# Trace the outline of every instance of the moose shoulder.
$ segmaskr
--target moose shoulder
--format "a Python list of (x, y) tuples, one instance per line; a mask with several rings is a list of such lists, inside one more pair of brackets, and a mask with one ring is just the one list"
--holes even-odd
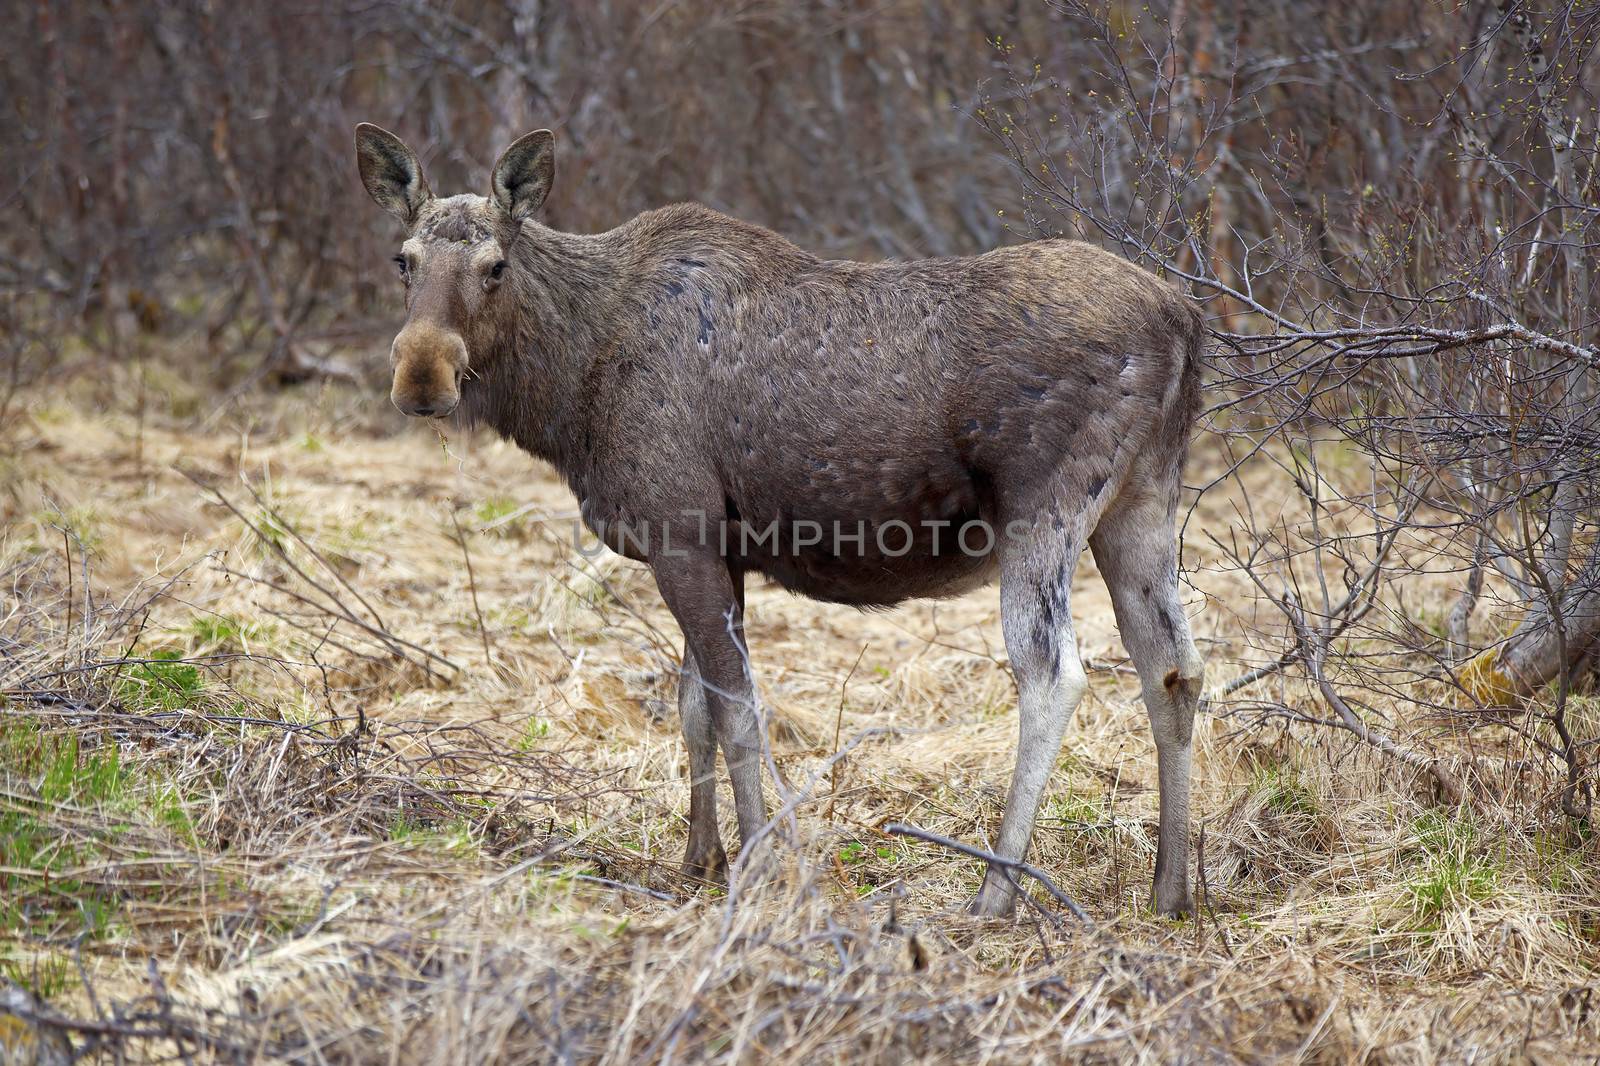
[[(394, 135), (364, 123), (355, 132), (360, 175), (373, 199), (401, 220), (408, 234), (397, 255), (409, 315), (392, 348), (393, 402), (406, 414), (483, 422), (558, 468), (578, 498), (585, 523), (613, 548), (649, 565), (686, 638), (679, 700), (692, 777), (686, 873), (717, 878), (726, 864), (715, 815), (715, 751), (720, 742), (728, 765), (742, 840), (749, 842), (765, 823), (758, 719), (751, 702), (742, 624), (744, 577), (755, 572), (813, 598), (871, 607), (959, 592), (999, 576), (1004, 637), (1020, 693), (1020, 744), (995, 853), (1021, 860), (1067, 723), (1086, 685), (1068, 604), (1076, 558), (1090, 546), (1111, 593), (1120, 632), (1138, 670), (1158, 750), (1161, 816), (1153, 901), (1165, 913), (1190, 909), (1187, 867), (1190, 737), (1203, 672), (1178, 596), (1174, 522), (1184, 452), (1200, 403), (1201, 317), (1181, 293), (1142, 270), (1087, 244), (1046, 240), (967, 258), (872, 264), (820, 260), (772, 232), (691, 204), (651, 211), (601, 235), (562, 234), (532, 219), (554, 180), (553, 136), (540, 130), (511, 144), (493, 169), (490, 196), (434, 197), (413, 153)], [(1016, 888), (1002, 869), (990, 868), (973, 910), (996, 915), (1013, 909)]]

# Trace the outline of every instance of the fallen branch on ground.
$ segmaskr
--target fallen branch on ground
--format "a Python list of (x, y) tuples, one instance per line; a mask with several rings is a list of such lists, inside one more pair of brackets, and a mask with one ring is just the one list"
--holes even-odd
[(929, 831), (899, 823), (890, 823), (882, 827), (883, 831), (892, 835), (907, 836), (944, 847), (970, 857), (980, 859), (995, 866), (1034, 878), (1059, 902), (1091, 930), (1095, 928), (1093, 921), (1083, 909), (1042, 871), (1028, 863), (1005, 859), (990, 852)]

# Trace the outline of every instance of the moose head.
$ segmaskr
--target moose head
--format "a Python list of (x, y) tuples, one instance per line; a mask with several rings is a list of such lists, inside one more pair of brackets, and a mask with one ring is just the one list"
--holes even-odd
[(407, 320), (391, 345), (392, 401), (401, 412), (416, 417), (446, 417), (460, 404), (462, 379), (473, 370), (473, 355), (486, 349), (473, 340), (498, 335), (498, 323), (516, 313), (513, 294), (506, 291), (517, 268), (511, 251), (524, 222), (543, 204), (554, 176), (554, 135), (547, 129), (528, 133), (504, 149), (492, 171), (490, 196), (463, 195), (435, 198), (414, 152), (395, 135), (375, 125), (364, 122), (356, 127), (355, 144), (361, 178), (372, 199), (404, 225), (408, 235), (393, 258), (406, 291)]

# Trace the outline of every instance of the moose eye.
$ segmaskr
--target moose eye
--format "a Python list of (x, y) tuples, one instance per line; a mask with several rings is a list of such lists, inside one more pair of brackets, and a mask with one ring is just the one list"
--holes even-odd
[(401, 255), (397, 255), (392, 260), (396, 264), (399, 273), (402, 278), (407, 278), (409, 270), (408, 263), (405, 257)]
[(500, 260), (495, 263), (489, 272), (492, 279), (499, 280), (502, 276), (508, 265), (506, 261)]

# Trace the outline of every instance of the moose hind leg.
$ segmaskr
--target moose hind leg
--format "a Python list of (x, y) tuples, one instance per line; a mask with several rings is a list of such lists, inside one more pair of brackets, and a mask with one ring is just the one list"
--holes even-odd
[[(1011, 666), (1019, 692), (1019, 737), (1015, 769), (994, 853), (1014, 863), (1025, 860), (1037, 814), (1067, 726), (1087, 686), (1070, 615), (1071, 578), (1083, 544), (1081, 535), (1069, 529), (1065, 535), (1045, 520), (1046, 534), (1008, 541), (1002, 550), (1001, 571), (1002, 626)], [(991, 865), (970, 911), (975, 915), (1000, 916), (1013, 912), (1016, 899), (1015, 872)]]
[(1152, 902), (1159, 913), (1176, 916), (1193, 912), (1189, 872), (1190, 771), (1192, 758), (1192, 727), (1202, 688), (1204, 666), (1193, 642), (1179, 593), (1173, 505), (1147, 499), (1107, 514), (1089, 541), (1110, 593), (1121, 638), (1137, 669), (1157, 751), (1160, 798), (1160, 820)]
[(716, 761), (717, 741), (705, 689), (694, 662), (692, 652), (686, 644), (682, 658), (682, 669), (678, 689), (678, 703), (682, 730), (688, 751), (690, 780), (689, 836), (683, 866), (683, 875), (689, 879), (715, 882), (724, 879), (726, 872), (726, 855), (720, 838), (716, 810)]

